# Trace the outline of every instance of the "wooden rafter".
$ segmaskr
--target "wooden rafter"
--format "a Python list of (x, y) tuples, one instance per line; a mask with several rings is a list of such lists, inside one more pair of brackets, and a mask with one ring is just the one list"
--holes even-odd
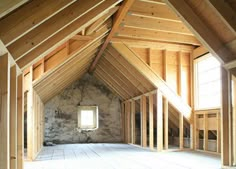
[(207, 47), (211, 53), (217, 56), (218, 56), (218, 58), (222, 63), (226, 63), (231, 61), (235, 59), (232, 54), (226, 47), (224, 44), (204, 22), (194, 11), (186, 2), (187, 1), (181, 0), (178, 1), (174, 0), (164, 0), (168, 5), (169, 6), (179, 15), (182, 20), (195, 35), (203, 45)]
[(36, 62), (59, 46), (64, 43), (72, 37), (83, 30), (83, 29), (87, 27), (99, 18), (101, 17), (108, 12), (110, 8), (112, 8), (117, 5), (120, 1), (112, 0), (108, 0), (110, 1), (106, 1), (99, 5), (94, 8), (79, 18), (71, 24), (52, 36), (42, 43), (37, 47), (25, 55), (20, 59), (16, 62), (22, 69), (30, 65), (31, 64)]
[(93, 72), (98, 61), (102, 55), (108, 44), (111, 40), (113, 36), (116, 32), (117, 31), (122, 20), (125, 16), (131, 6), (135, 0), (124, 0), (124, 1), (118, 11), (114, 19), (114, 23), (112, 29), (103, 45), (99, 51), (99, 52), (95, 58), (95, 59), (92, 64), (89, 70), (89, 72)]
[(222, 18), (225, 23), (232, 32), (236, 35), (236, 13), (229, 5), (226, 1), (222, 0), (208, 0), (210, 1), (206, 1), (210, 3), (213, 8), (214, 9), (215, 9), (220, 18)]
[[(47, 0), (48, 1), (40, 0), (35, 0), (37, 1), (32, 1), (26, 4), (8, 16), (4, 18), (0, 21), (0, 36), (5, 45), (8, 45), (12, 43), (17, 39), (36, 27), (38, 26), (63, 9), (72, 3), (76, 1), (74, 0), (65, 0), (61, 1)], [(31, 12), (34, 11), (33, 13)]]

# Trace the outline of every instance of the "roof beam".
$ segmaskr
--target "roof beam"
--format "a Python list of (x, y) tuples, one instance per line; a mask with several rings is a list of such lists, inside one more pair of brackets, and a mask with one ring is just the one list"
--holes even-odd
[(224, 22), (233, 33), (234, 31), (234, 35), (236, 35), (236, 13), (229, 5), (226, 1), (222, 0), (210, 0), (208, 1), (207, 1), (217, 13), (218, 15)]
[(113, 43), (112, 46), (118, 51), (119, 51), (122, 56), (130, 63), (144, 76), (158, 89), (159, 89), (162, 93), (176, 109), (177, 110), (181, 113), (190, 121), (191, 119), (191, 108), (188, 104), (183, 101), (181, 97), (176, 94), (166, 83), (166, 82), (155, 73), (142, 59), (135, 55), (135, 53), (125, 45), (120, 43)]
[(59, 46), (61, 45), (71, 38), (98, 19), (108, 12), (109, 10), (118, 4), (121, 0), (108, 0), (110, 1), (105, 1), (101, 4), (97, 6), (93, 9), (76, 20), (71, 24), (60, 31), (53, 36), (49, 38), (38, 46), (38, 47), (34, 49), (27, 54), (22, 57), (21, 59), (17, 60), (17, 62), (22, 69), (23, 69), (29, 65), (36, 62), (46, 55), (51, 52)]
[(117, 13), (115, 17), (114, 18), (114, 23), (112, 29), (109, 34), (103, 45), (99, 51), (99, 52), (95, 58), (95, 59), (89, 69), (89, 73), (90, 72), (94, 71), (96, 65), (98, 61), (102, 55), (108, 44), (111, 40), (116, 31), (117, 31), (122, 20), (125, 16), (131, 6), (135, 0), (124, 0)]
[(167, 3), (169, 7), (170, 7), (179, 15), (182, 20), (195, 35), (202, 44), (207, 47), (210, 52), (216, 56), (217, 56), (221, 63), (226, 63), (235, 59), (232, 54), (224, 45), (224, 44), (215, 34), (204, 22), (194, 11), (185, 0), (177, 0), (179, 1), (173, 0), (162, 0)]
[(20, 9), (15, 11), (11, 14), (7, 16), (0, 21), (0, 37), (6, 46), (7, 46), (23, 35), (39, 25), (72, 3), (76, 1), (74, 0), (66, 0), (60, 1), (50, 0), (44, 1), (46, 0), (33, 0), (21, 7), (20, 8)]

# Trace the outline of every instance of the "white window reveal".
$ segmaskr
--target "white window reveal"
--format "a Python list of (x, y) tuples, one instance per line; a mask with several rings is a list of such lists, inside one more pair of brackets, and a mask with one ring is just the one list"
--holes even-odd
[(96, 106), (79, 106), (78, 111), (78, 128), (82, 130), (94, 130), (98, 128), (98, 107)]

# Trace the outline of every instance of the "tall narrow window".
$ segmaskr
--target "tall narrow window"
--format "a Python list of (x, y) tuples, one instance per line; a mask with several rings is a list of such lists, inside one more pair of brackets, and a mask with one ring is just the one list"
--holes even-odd
[(202, 109), (219, 108), (221, 105), (221, 77), (220, 62), (214, 57), (210, 54), (208, 54), (196, 60), (195, 61), (195, 97), (195, 108), (198, 109)]
[(96, 106), (79, 106), (78, 113), (78, 128), (87, 130), (90, 129), (88, 130), (93, 130), (98, 128), (98, 107)]

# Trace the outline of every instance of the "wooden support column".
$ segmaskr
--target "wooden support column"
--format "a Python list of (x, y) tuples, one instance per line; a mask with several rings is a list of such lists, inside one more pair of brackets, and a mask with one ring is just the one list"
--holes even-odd
[(153, 121), (154, 123), (153, 112), (153, 95), (151, 92), (149, 95), (149, 145), (150, 149), (154, 149), (154, 126)]
[(221, 151), (221, 124), (220, 126), (221, 122), (220, 118), (220, 114), (218, 111), (216, 115), (217, 117), (217, 153), (220, 153)]
[[(194, 79), (194, 72), (193, 63), (193, 59), (194, 57), (192, 52), (190, 55), (190, 88), (191, 86), (190, 93), (190, 97), (191, 95), (190, 100), (191, 98), (190, 103), (192, 108), (194, 108), (194, 83), (193, 85)], [(196, 141), (195, 143), (196, 133), (196, 124), (194, 118), (195, 118), (195, 114), (193, 110), (192, 113), (191, 119), (192, 121), (190, 124), (190, 147), (191, 149), (195, 149), (195, 145)]]
[(136, 134), (135, 129), (136, 129), (135, 122), (135, 100), (131, 100), (131, 128), (132, 132), (131, 130), (132, 135), (131, 142), (133, 144), (135, 144), (136, 136), (135, 138)]
[(131, 117), (130, 119), (131, 116), (131, 112), (130, 114), (131, 110), (130, 112), (131, 108), (131, 102), (129, 101), (127, 101), (127, 111), (126, 115), (127, 123), (127, 143), (131, 143)]
[(126, 137), (125, 132), (125, 104), (123, 101), (121, 104), (121, 124), (122, 122), (121, 127), (122, 125), (121, 129), (122, 139), (125, 144)]
[(10, 72), (10, 169), (17, 169), (17, 72), (16, 67), (15, 65), (11, 67)]
[(204, 140), (203, 145), (204, 151), (208, 151), (208, 115), (206, 112), (204, 115)]
[(147, 147), (147, 117), (146, 102), (146, 97), (147, 96), (143, 95), (141, 97), (141, 143), (142, 147)]
[(10, 147), (9, 134), (9, 125), (10, 103), (10, 63), (9, 58), (7, 54), (0, 56), (0, 82), (1, 80), (0, 87), (0, 137), (0, 169), (9, 169), (10, 165), (10, 152), (9, 145)]
[(198, 117), (197, 114), (194, 113), (194, 120), (195, 128), (194, 126), (195, 132), (194, 130), (195, 134), (194, 141), (195, 139), (194, 143), (195, 142), (194, 148), (195, 150), (199, 149), (199, 130), (197, 124)]
[[(234, 76), (232, 76), (233, 84), (233, 99), (234, 97), (233, 102), (234, 100), (233, 105), (233, 109), (232, 124), (233, 122), (232, 126), (233, 132), (232, 130), (233, 134), (233, 144), (234, 142), (233, 151), (233, 157), (234, 157), (233, 161), (233, 165), (236, 165), (236, 77)], [(219, 145), (218, 145), (219, 147), (221, 146)], [(217, 132), (218, 134), (218, 131)]]
[(167, 79), (167, 51), (165, 50), (161, 51), (163, 52), (163, 80), (166, 81)]
[(158, 152), (163, 150), (163, 99), (162, 94), (158, 88), (156, 95), (156, 99), (157, 111), (157, 150)]
[(164, 100), (163, 107), (164, 105), (163, 110), (164, 108), (164, 149), (167, 150), (168, 150), (168, 144), (169, 146), (168, 137), (168, 121), (169, 117), (168, 106), (168, 101), (165, 97)]
[(24, 100), (23, 83), (23, 76), (22, 74), (18, 76), (17, 81), (18, 79), (17, 86), (18, 86), (17, 89), (17, 169), (23, 169), (24, 161), (24, 110), (23, 106)]
[(29, 89), (27, 95), (27, 156), (28, 160), (33, 160), (34, 158), (34, 133), (35, 135), (34, 130), (35, 126), (33, 125), (35, 124), (33, 108), (33, 89), (32, 85), (33, 73), (33, 69), (31, 65), (29, 75), (29, 80), (30, 78), (28, 85), (29, 85)]
[(184, 132), (183, 134), (184, 130), (184, 123), (183, 114), (179, 113), (179, 148), (182, 150), (184, 147)]
[(230, 130), (231, 122), (232, 109), (231, 104), (231, 76), (229, 72), (223, 68), (221, 68), (221, 72), (222, 76), (221, 75), (222, 81), (222, 99), (221, 118), (221, 144), (221, 157), (222, 165), (224, 166), (228, 166), (232, 165), (232, 145), (231, 138), (232, 134)]
[(177, 82), (178, 80), (177, 86), (177, 90), (179, 91), (177, 91), (180, 96), (182, 96), (182, 53), (180, 50), (178, 53), (178, 62), (177, 77)]

